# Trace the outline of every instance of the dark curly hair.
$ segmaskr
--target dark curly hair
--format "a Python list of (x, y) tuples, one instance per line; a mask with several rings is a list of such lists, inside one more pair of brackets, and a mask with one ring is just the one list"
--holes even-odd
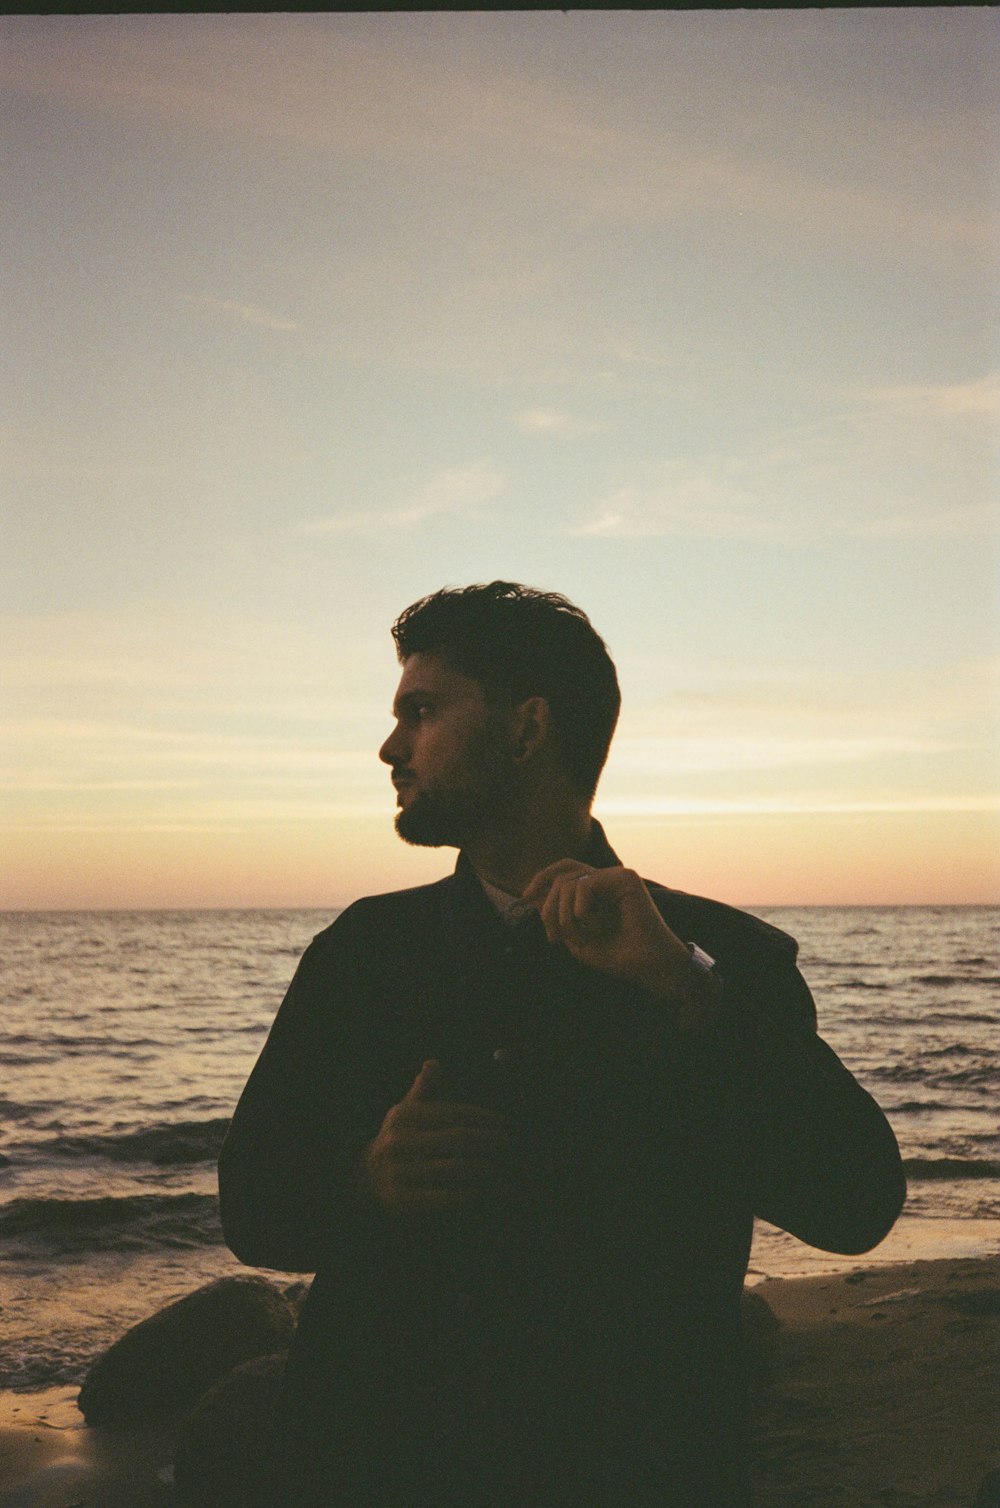
[(605, 762), (620, 709), (620, 692), (615, 668), (605, 645), (585, 613), (561, 594), (544, 592), (512, 582), (494, 581), (489, 584), (439, 590), (411, 605), (396, 619), (392, 632), (401, 664), (414, 653), (439, 653), (453, 669), (477, 681), (491, 705), (513, 705), (532, 696), (544, 697), (549, 704), (555, 736), (569, 776), (584, 797), (592, 797)]

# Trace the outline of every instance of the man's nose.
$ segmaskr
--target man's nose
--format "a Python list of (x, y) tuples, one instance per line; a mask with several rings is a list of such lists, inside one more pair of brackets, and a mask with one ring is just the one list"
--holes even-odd
[(402, 752), (399, 727), (397, 726), (385, 741), (379, 750), (378, 756), (381, 761), (389, 765), (402, 763)]

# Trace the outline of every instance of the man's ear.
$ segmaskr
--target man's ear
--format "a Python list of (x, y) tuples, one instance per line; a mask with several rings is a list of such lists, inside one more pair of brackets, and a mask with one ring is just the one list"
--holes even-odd
[(516, 764), (525, 765), (548, 739), (551, 725), (551, 715), (549, 703), (545, 697), (531, 697), (516, 706), (513, 713), (511, 728), (511, 741)]

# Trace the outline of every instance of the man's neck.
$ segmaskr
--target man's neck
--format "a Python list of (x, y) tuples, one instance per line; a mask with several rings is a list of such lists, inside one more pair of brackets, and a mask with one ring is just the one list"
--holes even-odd
[(571, 812), (546, 814), (540, 821), (532, 818), (497, 833), (486, 835), (465, 846), (464, 852), (478, 875), (492, 885), (510, 894), (520, 895), (536, 873), (561, 859), (582, 857), (587, 847), (591, 830), (591, 819), (588, 809), (578, 809)]

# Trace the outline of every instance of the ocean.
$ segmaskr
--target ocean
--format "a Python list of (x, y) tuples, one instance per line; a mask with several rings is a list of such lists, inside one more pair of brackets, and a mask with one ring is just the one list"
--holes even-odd
[[(3, 1271), (0, 1387), (24, 1390), (78, 1382), (90, 1364), (126, 1327), (213, 1277), (243, 1270), (223, 1245), (216, 1203), (215, 1160), (230, 1116), (302, 950), (336, 911), (222, 911), (7, 913), (0, 918), (6, 967), (0, 1038), (0, 1265)], [(998, 1003), (996, 911), (975, 907), (760, 908), (755, 912), (798, 938), (802, 968), (817, 1000), (821, 1033), (886, 1111), (900, 1142), (910, 1183), (909, 1203), (894, 1232), (876, 1252), (859, 1259), (820, 1254), (760, 1222), (755, 1236), (750, 1278), (805, 1274), (887, 1260), (974, 1255), (995, 1250), (1000, 1197), (1000, 1150), (996, 1141)]]

